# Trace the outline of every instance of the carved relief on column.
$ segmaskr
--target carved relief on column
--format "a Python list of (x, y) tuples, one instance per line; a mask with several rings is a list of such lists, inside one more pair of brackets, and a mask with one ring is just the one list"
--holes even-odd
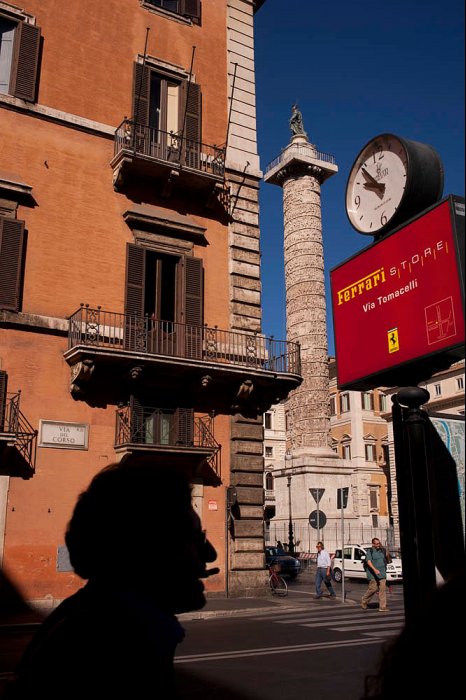
[(291, 449), (318, 448), (328, 448), (329, 412), (328, 401), (329, 389), (324, 266), (321, 216), (320, 183), (318, 168), (311, 175), (309, 168), (314, 167), (306, 165), (302, 168), (295, 168), (296, 177), (285, 179), (283, 183), (285, 279), (287, 312), (287, 339), (300, 343), (303, 381), (300, 387), (290, 394), (288, 402), (291, 430)]

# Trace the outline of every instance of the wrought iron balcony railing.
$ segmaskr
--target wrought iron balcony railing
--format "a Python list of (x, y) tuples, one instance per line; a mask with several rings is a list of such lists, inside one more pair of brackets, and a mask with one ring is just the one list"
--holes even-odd
[(165, 408), (143, 406), (132, 396), (129, 405), (116, 409), (116, 430), (115, 443), (116, 447), (135, 445), (139, 447), (155, 447), (164, 449), (196, 450), (206, 452), (206, 460), (215, 473), (219, 476), (219, 456), (220, 446), (216, 441), (213, 435), (213, 419), (209, 416), (195, 417), (192, 409), (188, 408), (164, 409)]
[(232, 365), (251, 369), (299, 376), (301, 369), (299, 344), (286, 341), (279, 341), (261, 334), (248, 334), (204, 326), (196, 326), (172, 322), (154, 320), (144, 317), (105, 311), (99, 308), (94, 309), (84, 305), (70, 317), (69, 334), (69, 350), (83, 345), (87, 347), (131, 351), (144, 354), (203, 361), (225, 366)]
[(167, 132), (137, 123), (133, 120), (125, 119), (117, 129), (115, 133), (115, 157), (123, 151), (127, 151), (148, 158), (169, 163), (173, 166), (182, 166), (220, 179), (224, 178), (226, 146), (208, 145), (183, 137), (179, 133)]
[(34, 469), (35, 461), (37, 433), (22, 413), (20, 409), (20, 401), (21, 393), (19, 390), (17, 393), (7, 394), (5, 403), (0, 413), (0, 434), (10, 437), (14, 442), (16, 448), (22, 457), (31, 469)]
[(294, 144), (282, 150), (281, 154), (266, 167), (266, 175), (278, 165), (287, 160), (291, 159), (293, 156), (298, 157), (311, 157), (315, 159), (332, 165), (336, 165), (336, 161), (334, 155), (319, 151), (312, 144)]

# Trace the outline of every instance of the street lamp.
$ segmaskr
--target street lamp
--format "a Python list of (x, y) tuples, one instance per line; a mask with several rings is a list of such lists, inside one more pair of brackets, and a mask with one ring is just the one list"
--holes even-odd
[(291, 555), (294, 555), (294, 544), (293, 529), (292, 516), (291, 493), (291, 476), (287, 476), (288, 497), (289, 505), (289, 523), (288, 544), (288, 548)]

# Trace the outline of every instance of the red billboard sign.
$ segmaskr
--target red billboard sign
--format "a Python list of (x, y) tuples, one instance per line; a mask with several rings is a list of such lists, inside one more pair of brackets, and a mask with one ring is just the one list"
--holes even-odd
[(383, 385), (415, 384), (439, 369), (464, 356), (465, 327), (464, 318), (464, 199), (450, 196), (418, 217), (336, 267), (330, 272), (338, 380), (340, 388), (362, 390)]

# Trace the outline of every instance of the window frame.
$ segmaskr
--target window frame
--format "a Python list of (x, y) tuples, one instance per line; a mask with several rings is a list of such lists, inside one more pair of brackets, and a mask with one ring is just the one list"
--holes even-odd
[(350, 412), (351, 408), (351, 406), (350, 393), (347, 391), (340, 394), (340, 413), (346, 413)]
[[(199, 168), (200, 151), (202, 147), (202, 92), (200, 84), (189, 78), (189, 74), (173, 69), (166, 65), (160, 66), (156, 59), (149, 58), (144, 62), (139, 59), (134, 62), (132, 96), (132, 121), (134, 125), (134, 144), (137, 151), (164, 161), (178, 161), (189, 167)], [(167, 131), (169, 124), (167, 120), (169, 112), (168, 103), (169, 87), (176, 85), (178, 89), (178, 122), (176, 130)], [(153, 88), (157, 79), (160, 83), (160, 100), (158, 126), (153, 127)]]
[(369, 498), (369, 508), (371, 512), (379, 512), (379, 486), (369, 486), (369, 490), (368, 494)]
[[(154, 248), (136, 243), (127, 243), (125, 291), (125, 345), (132, 349), (137, 341), (137, 329), (131, 319), (144, 319), (147, 306), (146, 297), (148, 293), (147, 285), (148, 279), (147, 266), (153, 255), (172, 256), (177, 262), (174, 282), (177, 289), (173, 291), (177, 294), (174, 320), (165, 324), (163, 319), (151, 318), (150, 329), (151, 343), (168, 342), (168, 348), (173, 340), (177, 351), (184, 351), (184, 357), (199, 357), (202, 353), (200, 334), (186, 332), (176, 333), (178, 327), (189, 327), (202, 328), (204, 315), (204, 275), (203, 260), (183, 253), (169, 251), (162, 246)], [(170, 333), (174, 330), (176, 335), (171, 341), (165, 341), (163, 337), (164, 333)]]
[(381, 413), (385, 413), (387, 412), (388, 398), (386, 394), (382, 392), (379, 392), (379, 409)]
[(177, 9), (175, 10), (162, 6), (162, 4), (155, 4), (158, 3), (169, 2), (170, 0), (140, 0), (140, 5), (146, 9), (171, 19), (176, 19), (191, 24), (201, 25), (202, 15), (202, 0), (171, 0), (172, 1), (177, 3)]
[(351, 460), (351, 442), (347, 442), (342, 444), (342, 458), (347, 460)]
[(374, 395), (373, 391), (366, 391), (361, 393), (361, 404), (362, 410), (374, 412)]
[(40, 58), (42, 41), (41, 30), (30, 17), (12, 7), (10, 12), (5, 8), (0, 8), (0, 17), (15, 25), (14, 32), (8, 90), (0, 95), (8, 95), (33, 103), (37, 102), (37, 96), (40, 68)]

